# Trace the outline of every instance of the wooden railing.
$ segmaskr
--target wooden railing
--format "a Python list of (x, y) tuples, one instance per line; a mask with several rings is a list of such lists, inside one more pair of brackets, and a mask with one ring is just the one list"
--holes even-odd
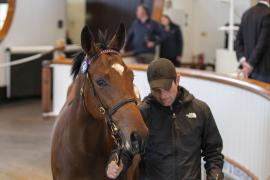
[[(265, 83), (261, 82), (251, 79), (246, 79), (234, 78), (220, 75), (210, 72), (181, 68), (177, 68), (177, 73), (178, 73), (182, 76), (208, 80), (210, 81), (214, 81), (219, 83), (226, 84), (244, 89), (250, 91), (259, 95), (269, 100), (270, 100), (270, 84)], [(43, 74), (43, 82), (44, 80), (43, 86), (44, 96), (49, 97), (47, 93), (44, 92), (48, 92), (50, 88), (48, 87), (51, 82), (50, 77), (51, 70), (49, 70), (50, 66), (50, 64), (64, 64), (71, 65), (72, 63), (72, 59), (56, 59), (51, 62), (52, 63), (48, 62), (43, 65), (44, 76)], [(141, 64), (128, 64), (128, 68), (129, 67), (134, 70), (145, 71), (146, 71), (147, 67), (147, 65)], [(51, 108), (45, 107), (42, 109), (49, 109)], [(49, 102), (44, 103), (46, 106)]]
[(247, 175), (247, 177), (251, 178), (253, 180), (259, 180), (259, 178), (247, 168), (238, 162), (237, 162), (234, 160), (226, 156), (224, 158), (225, 162), (226, 161), (235, 167), (239, 169)]
[[(270, 100), (270, 84), (268, 84), (251, 79), (243, 79), (233, 78), (225, 76), (223, 76), (213, 73), (204, 71), (187, 69), (181, 68), (177, 68), (177, 73), (178, 73), (182, 76), (192, 77), (195, 78), (208, 80), (226, 84), (244, 89), (245, 89), (252, 92), (264, 97), (265, 98), (269, 100)], [(71, 65), (72, 63), (72, 59), (56, 59), (51, 62), (47, 61), (43, 63), (42, 76), (42, 106), (43, 112), (50, 112), (52, 109), (51, 105), (52, 103), (51, 96), (52, 98), (51, 85), (51, 80), (52, 78), (50, 65), (53, 64), (64, 64)], [(133, 70), (146, 71), (147, 67), (147, 65), (141, 64), (131, 64), (127, 65)]]
[[(182, 76), (190, 77), (195, 78), (208, 80), (218, 82), (224, 84), (226, 84), (244, 89), (245, 89), (252, 92), (264, 97), (270, 100), (270, 84), (265, 83), (250, 79), (233, 78), (228, 76), (219, 75), (212, 72), (197, 70), (181, 68), (177, 68), (177, 73), (178, 73)], [(127, 65), (133, 70), (146, 71), (147, 67), (147, 65), (137, 64), (131, 64)]]

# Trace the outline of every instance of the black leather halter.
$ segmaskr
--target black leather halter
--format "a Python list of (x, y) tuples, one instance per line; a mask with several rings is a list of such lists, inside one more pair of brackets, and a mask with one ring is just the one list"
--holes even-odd
[(87, 69), (87, 72), (84, 72), (84, 70), (82, 70), (86, 77), (84, 80), (83, 85), (80, 90), (80, 94), (83, 100), (83, 105), (85, 110), (89, 113), (87, 110), (86, 105), (84, 98), (84, 93), (85, 79), (89, 81), (92, 87), (94, 96), (96, 98), (99, 108), (98, 108), (100, 113), (104, 116), (106, 123), (111, 131), (111, 135), (119, 150), (116, 159), (117, 163), (119, 163), (120, 158), (122, 149), (124, 148), (124, 145), (121, 138), (121, 133), (120, 131), (115, 124), (112, 118), (113, 115), (121, 108), (126, 105), (130, 103), (134, 103), (137, 104), (137, 103), (134, 97), (121, 100), (110, 108), (106, 107), (97, 94), (95, 88), (94, 84), (90, 75), (88, 72), (88, 69), (92, 62), (98, 58), (101, 54), (105, 54), (110, 53), (119, 54), (117, 51), (113, 50), (104, 50), (94, 56), (90, 59), (87, 58), (85, 64), (87, 64), (87, 67), (82, 67), (82, 69)]

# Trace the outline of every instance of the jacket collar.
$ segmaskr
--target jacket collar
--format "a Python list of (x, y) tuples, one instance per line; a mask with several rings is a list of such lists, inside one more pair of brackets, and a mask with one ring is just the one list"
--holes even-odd
[[(190, 102), (194, 99), (194, 96), (193, 95), (189, 93), (190, 92), (183, 87), (182, 86), (178, 86), (178, 92), (175, 100), (173, 104), (172, 105), (173, 107), (177, 107)], [(170, 109), (170, 107), (165, 107), (160, 104), (155, 98), (152, 94), (150, 94), (145, 98), (151, 101), (158, 106), (162, 107), (166, 109)]]
[(270, 8), (270, 4), (266, 1), (262, 0), (258, 2), (258, 3), (266, 5), (269, 9)]

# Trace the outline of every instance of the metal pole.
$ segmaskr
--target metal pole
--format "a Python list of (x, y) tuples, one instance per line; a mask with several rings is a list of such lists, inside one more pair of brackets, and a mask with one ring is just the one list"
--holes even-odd
[(229, 25), (229, 51), (233, 51), (234, 49), (234, 0), (230, 0), (230, 10)]

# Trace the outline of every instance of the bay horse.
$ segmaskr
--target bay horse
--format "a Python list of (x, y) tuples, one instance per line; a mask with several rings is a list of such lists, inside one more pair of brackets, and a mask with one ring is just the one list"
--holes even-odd
[[(133, 73), (124, 63), (119, 53), (125, 42), (125, 28), (122, 23), (108, 44), (102, 37), (100, 42), (96, 43), (91, 31), (86, 25), (82, 30), (81, 35), (81, 41), (82, 51), (74, 60), (72, 68), (72, 72), (74, 80), (69, 90), (68, 97), (55, 123), (53, 130), (51, 150), (51, 163), (53, 179), (56, 180), (107, 180), (108, 178), (105, 171), (111, 152), (115, 143), (119, 149), (124, 150), (134, 155), (138, 154), (143, 151), (148, 130), (138, 109), (135, 100), (135, 95), (133, 87)], [(124, 175), (122, 179), (126, 179), (131, 176)]]

